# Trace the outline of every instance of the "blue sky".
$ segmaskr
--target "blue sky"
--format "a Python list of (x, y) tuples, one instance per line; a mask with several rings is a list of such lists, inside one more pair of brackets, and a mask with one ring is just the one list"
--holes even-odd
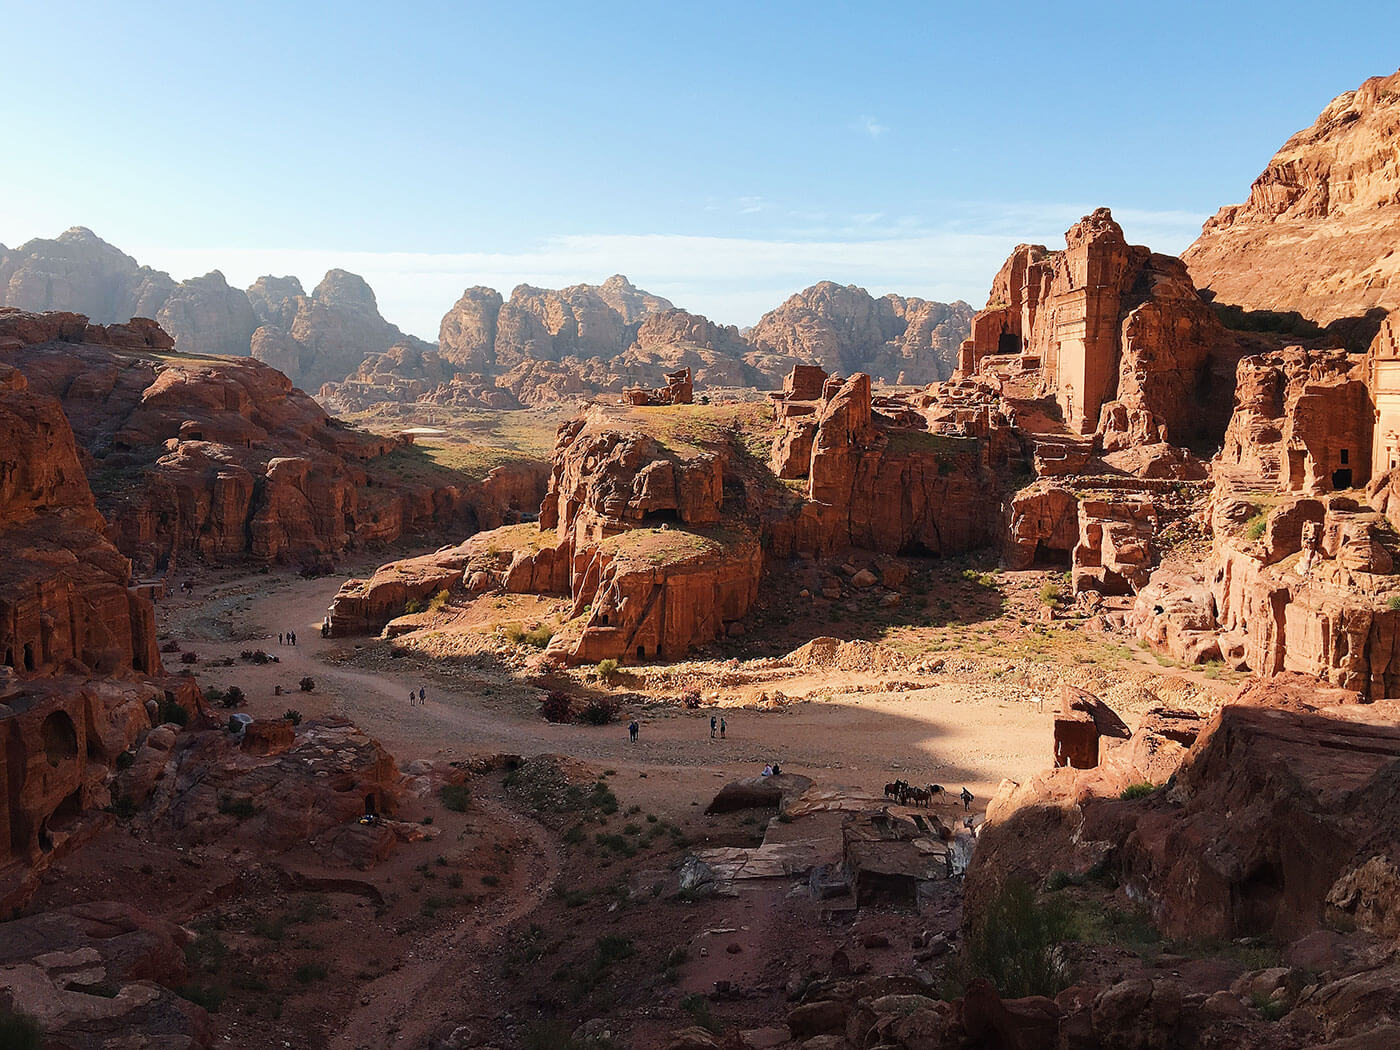
[(465, 285), (599, 281), (614, 272), (722, 322), (745, 324), (795, 290), (822, 278), (981, 306), (995, 269), (1017, 241), (1059, 243), (1065, 226), (1097, 204), (1111, 206), (1131, 240), (1177, 253), (1220, 205), (1239, 201), (1274, 151), (1337, 94), (1400, 65), (1400, 4), (1359, 2), (1329, 16), (1312, 4), (593, 3), (589, 4), (123, 3), (0, 0), (7, 84), (0, 108), (8, 158), (0, 167), (0, 241), (11, 246), (79, 224), (180, 279), (217, 267), (240, 286), (262, 273), (295, 273), (310, 285), (334, 264), (365, 274), (390, 319), (427, 338)]

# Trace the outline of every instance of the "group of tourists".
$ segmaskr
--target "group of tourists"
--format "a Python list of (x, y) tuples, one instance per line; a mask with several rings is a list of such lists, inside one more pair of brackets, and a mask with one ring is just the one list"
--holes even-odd
[(285, 632), (280, 632), (278, 636), (278, 641), (279, 645), (285, 645), (296, 646), (296, 635), (295, 631), (287, 631)]
[(426, 702), (426, 691), (425, 687), (420, 687), (416, 692), (410, 688), (409, 695), (410, 706), (423, 706)]

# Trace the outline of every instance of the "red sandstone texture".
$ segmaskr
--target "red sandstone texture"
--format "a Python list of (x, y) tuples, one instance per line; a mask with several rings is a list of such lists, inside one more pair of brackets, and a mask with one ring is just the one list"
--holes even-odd
[(1019, 245), (994, 280), (987, 307), (973, 318), (971, 335), (960, 351), (960, 371), (970, 375), (986, 357), (1020, 355), (1023, 369), (1039, 369), (1040, 390), (1054, 397), (1071, 431), (1096, 434), (1104, 451), (1171, 440), (1179, 446), (1213, 438), (1226, 424), (1218, 380), (1229, 384), (1239, 352), (1234, 341), (1199, 297), (1181, 261), (1128, 243), (1107, 208), (1100, 208), (1069, 229), (1064, 251), (1051, 252), (1041, 245)]
[(1196, 284), (1213, 292), (1218, 302), (1238, 305), (1250, 310), (1292, 311), (1321, 324), (1400, 306), (1400, 257), (1393, 250), (1400, 233), (1400, 157), (1395, 149), (1400, 136), (1400, 73), (1370, 79), (1332, 100), (1311, 126), (1290, 137), (1255, 181), (1246, 203), (1221, 207), (1183, 257)]
[(160, 330), (118, 325), (90, 335), (84, 318), (69, 314), (32, 315), (0, 313), (0, 353), (28, 376), (31, 387), (60, 399), (88, 456), (87, 465), (117, 547), (147, 567), (163, 566), (184, 551), (206, 556), (248, 555), (265, 560), (313, 562), (369, 540), (393, 541), (409, 529), (429, 526), (490, 527), (537, 505), (543, 473), (511, 468), (472, 485), (460, 484), (457, 475), (428, 463), (397, 439), (372, 436), (340, 425), (278, 371), (250, 359), (170, 358), (111, 342), (141, 336), (154, 339)]

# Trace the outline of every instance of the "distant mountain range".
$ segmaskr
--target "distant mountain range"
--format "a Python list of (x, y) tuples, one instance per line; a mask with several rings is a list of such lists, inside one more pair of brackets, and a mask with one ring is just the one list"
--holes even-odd
[(948, 377), (975, 310), (963, 301), (948, 304), (892, 295), (876, 298), (861, 288), (822, 282), (792, 296), (745, 332), (686, 311), (616, 275), (599, 285), (578, 285), (556, 290), (520, 285), (506, 298), (490, 287), (469, 287), (442, 319), (437, 346), (406, 334), (381, 316), (373, 290), (360, 276), (332, 269), (308, 295), (296, 277), (261, 276), (247, 291), (231, 287), (219, 270), (181, 282), (140, 263), (81, 226), (52, 239), (34, 239), (12, 250), (0, 245), (0, 304), (35, 311), (68, 309), (105, 324), (139, 316), (153, 317), (174, 337), (178, 352), (253, 356), (285, 372), (300, 387), (327, 397), (352, 394), (357, 403), (421, 395), (424, 389), (462, 376), (470, 387), (504, 389), (515, 402), (530, 404), (659, 380), (664, 372), (689, 365), (699, 386), (776, 386), (794, 363), (815, 362), (834, 372), (868, 371), (879, 382), (921, 385)]

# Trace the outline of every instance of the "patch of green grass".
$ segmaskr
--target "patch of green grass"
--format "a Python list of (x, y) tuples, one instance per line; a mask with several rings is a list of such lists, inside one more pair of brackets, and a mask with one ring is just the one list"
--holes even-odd
[(1150, 782), (1140, 782), (1129, 785), (1121, 790), (1119, 797), (1122, 800), (1132, 800), (1142, 798), (1151, 794), (1156, 790), (1156, 786)]
[(1262, 539), (1267, 527), (1267, 515), (1261, 511), (1248, 520), (1245, 525), (1245, 534), (1249, 540), (1254, 541)]

